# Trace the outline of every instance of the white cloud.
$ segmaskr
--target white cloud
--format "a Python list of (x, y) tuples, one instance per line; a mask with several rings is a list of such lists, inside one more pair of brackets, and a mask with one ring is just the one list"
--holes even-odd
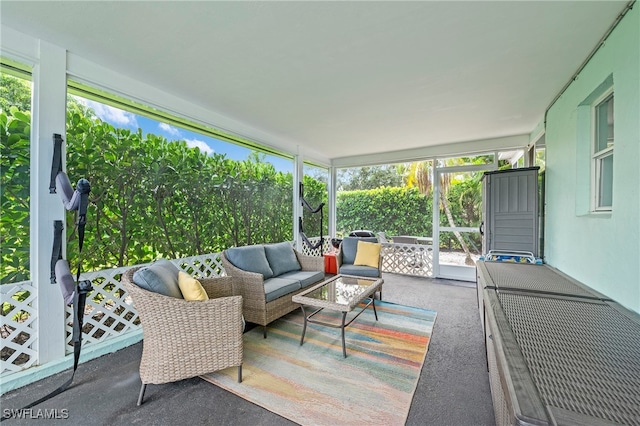
[(206, 142), (200, 140), (194, 139), (184, 139), (188, 146), (192, 148), (196, 147), (200, 149), (200, 151), (206, 153), (207, 155), (211, 155), (214, 151)]
[(163, 131), (173, 136), (181, 136), (181, 133), (179, 129), (168, 124), (164, 123), (160, 122), (162, 123), (159, 123), (159, 128)]
[(117, 108), (113, 107), (90, 100), (86, 100), (86, 105), (94, 111), (99, 118), (115, 126), (123, 126), (135, 128), (139, 128), (137, 121), (136, 116), (132, 113), (121, 110)]

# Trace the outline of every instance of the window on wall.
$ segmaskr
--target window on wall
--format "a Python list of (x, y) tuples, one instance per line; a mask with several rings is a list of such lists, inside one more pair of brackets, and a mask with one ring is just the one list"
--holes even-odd
[(0, 283), (14, 283), (30, 280), (30, 137), (31, 103), (31, 77), (26, 68), (2, 58), (0, 69), (0, 166), (1, 173), (0, 194), (1, 209), (0, 232)]
[[(149, 262), (159, 257), (174, 259), (219, 252), (229, 247), (291, 240), (293, 235), (292, 201), (293, 187), (293, 159), (250, 143), (234, 143), (230, 136), (158, 111), (71, 83), (67, 105), (67, 172), (72, 181), (84, 177), (92, 183), (83, 254), (84, 270), (94, 270)], [(68, 244), (68, 258), (77, 258), (77, 244)], [(75, 218), (67, 217), (69, 239), (75, 238), (72, 227)]]
[(592, 189), (593, 195), (593, 209), (596, 211), (608, 211), (612, 210), (613, 180), (614, 138), (614, 95), (612, 89), (606, 93), (594, 103), (593, 112), (593, 152), (592, 159), (593, 181)]

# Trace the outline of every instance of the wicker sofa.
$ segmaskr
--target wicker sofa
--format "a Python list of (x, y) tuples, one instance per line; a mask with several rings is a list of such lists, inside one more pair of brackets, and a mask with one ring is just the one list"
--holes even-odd
[(279, 244), (257, 245), (229, 248), (222, 253), (222, 261), (227, 276), (233, 277), (233, 290), (235, 295), (243, 296), (243, 314), (246, 321), (263, 326), (264, 337), (266, 338), (266, 326), (273, 321), (298, 308), (299, 304), (292, 302), (292, 296), (319, 282), (324, 279), (324, 258), (304, 255), (291, 247), (287, 241)]

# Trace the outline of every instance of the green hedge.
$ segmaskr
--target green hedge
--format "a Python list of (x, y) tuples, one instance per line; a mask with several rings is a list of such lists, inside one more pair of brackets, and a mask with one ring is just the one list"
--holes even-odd
[(29, 280), (29, 254), (30, 246), (29, 241), (30, 235), (29, 216), (30, 172), (30, 113), (19, 110), (15, 107), (10, 107), (8, 111), (0, 111), (0, 167), (1, 171), (0, 194), (1, 211), (0, 230), (0, 274), (1, 282), (16, 282)]
[(351, 230), (364, 229), (376, 232), (385, 232), (388, 236), (399, 235), (405, 235), (428, 236), (432, 235), (432, 198), (419, 193), (418, 188), (394, 187), (383, 187), (378, 189), (341, 192), (337, 194), (337, 231), (339, 235), (346, 236)]
[[(156, 135), (116, 128), (96, 117), (92, 111), (72, 101), (68, 107), (66, 143), (68, 174), (73, 183), (84, 176), (92, 185), (82, 260), (85, 271), (149, 262), (159, 257), (177, 258), (220, 251), (231, 246), (292, 240), (292, 174), (280, 172), (256, 155), (245, 161), (234, 161), (221, 154), (207, 155), (181, 141), (171, 141)], [(0, 279), (3, 284), (28, 279), (29, 259), (29, 153), (30, 114), (12, 107), (0, 113), (2, 161), (2, 202)], [(432, 236), (432, 199), (415, 188), (383, 187), (374, 190), (346, 191), (337, 194), (337, 236), (343, 236), (356, 229), (367, 229), (389, 235)], [(447, 195), (452, 211), (470, 223), (479, 221), (479, 212), (470, 207), (479, 190), (479, 182), (463, 182), (452, 186)], [(305, 175), (305, 198), (314, 207), (327, 200), (326, 184)], [(69, 213), (67, 219), (67, 257), (73, 264), (78, 258), (75, 213)], [(320, 234), (319, 215), (304, 213), (305, 232), (310, 238)], [(324, 208), (322, 235), (327, 233), (328, 208)]]

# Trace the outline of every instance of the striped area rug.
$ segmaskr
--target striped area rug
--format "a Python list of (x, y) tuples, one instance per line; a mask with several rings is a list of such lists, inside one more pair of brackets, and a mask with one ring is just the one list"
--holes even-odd
[[(303, 347), (299, 345), (303, 321), (302, 313), (299, 309), (268, 326), (268, 337), (264, 340), (260, 326), (244, 334), (243, 383), (237, 383), (237, 368), (232, 368), (202, 376), (206, 380), (266, 409), (302, 425), (345, 425), (349, 424), (404, 425), (426, 354), (437, 312), (377, 301), (376, 305), (379, 321), (376, 321), (371, 307), (361, 314), (346, 330), (347, 358), (343, 358), (340, 333), (339, 329), (309, 323)], [(341, 314), (325, 310), (314, 317), (326, 321), (334, 321), (339, 324)], [(351, 315), (358, 312), (358, 307)]]

